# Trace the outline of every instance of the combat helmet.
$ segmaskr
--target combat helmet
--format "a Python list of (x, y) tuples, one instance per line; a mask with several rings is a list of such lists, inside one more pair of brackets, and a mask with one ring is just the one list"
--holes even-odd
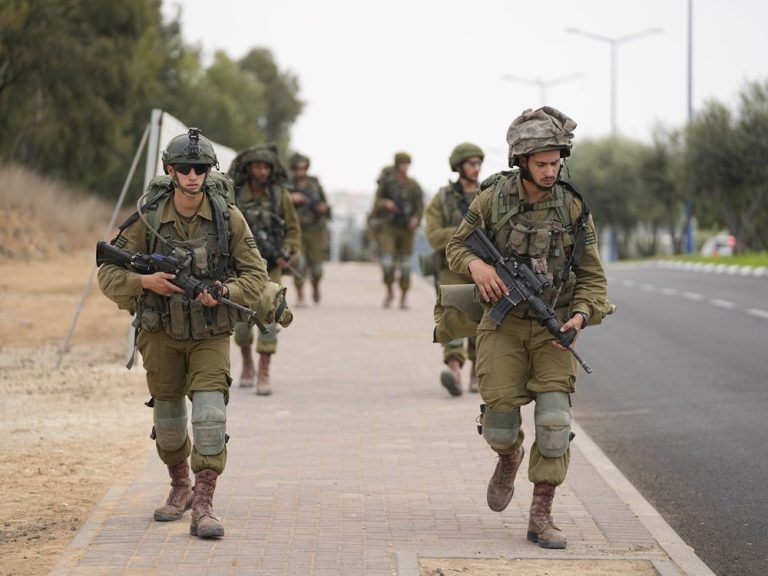
[(458, 172), (463, 163), (470, 158), (477, 157), (484, 161), (484, 152), (480, 147), (471, 143), (465, 142), (457, 145), (453, 150), (449, 158), (449, 164), (452, 171)]
[(218, 161), (212, 143), (207, 138), (203, 136), (199, 128), (189, 128), (187, 133), (176, 136), (170, 140), (162, 154), (162, 163), (166, 172), (165, 166), (185, 163), (192, 164), (202, 164), (214, 166), (218, 169)]
[(545, 106), (535, 110), (527, 109), (511, 123), (506, 137), (509, 148), (509, 166), (519, 165), (521, 157), (544, 151), (559, 150), (562, 158), (569, 157), (572, 146), (573, 131), (577, 125), (572, 119), (553, 107)]
[(228, 174), (238, 187), (248, 179), (248, 166), (254, 162), (263, 162), (272, 166), (272, 180), (279, 182), (284, 182), (287, 178), (287, 173), (279, 157), (277, 144), (271, 143), (267, 144), (259, 144), (248, 148), (240, 152), (235, 158), (229, 168)]
[(300, 153), (296, 152), (291, 155), (289, 162), (291, 168), (300, 163), (306, 163), (308, 169), (310, 165), (310, 158)]

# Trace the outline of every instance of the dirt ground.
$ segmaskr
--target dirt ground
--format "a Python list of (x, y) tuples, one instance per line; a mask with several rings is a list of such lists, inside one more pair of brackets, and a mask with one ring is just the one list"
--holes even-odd
[(151, 411), (141, 405), (148, 398), (142, 369), (129, 371), (123, 367), (130, 317), (101, 295), (95, 282), (73, 335), (70, 352), (64, 355), (60, 370), (56, 368), (60, 348), (71, 323), (95, 258), (93, 249), (36, 261), (0, 260), (0, 499), (4, 508), (0, 528), (0, 574), (25, 576), (48, 573), (95, 505), (115, 482), (135, 476), (151, 448), (147, 435), (151, 427)]

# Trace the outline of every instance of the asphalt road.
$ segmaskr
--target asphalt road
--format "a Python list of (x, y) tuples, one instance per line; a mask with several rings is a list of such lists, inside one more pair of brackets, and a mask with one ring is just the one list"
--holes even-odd
[(577, 346), (595, 370), (591, 376), (580, 374), (574, 399), (574, 414), (578, 422), (678, 533), (719, 576), (768, 575), (768, 278), (762, 278), (619, 266), (608, 269), (610, 300), (618, 305), (617, 315), (607, 318), (602, 326), (586, 329)]

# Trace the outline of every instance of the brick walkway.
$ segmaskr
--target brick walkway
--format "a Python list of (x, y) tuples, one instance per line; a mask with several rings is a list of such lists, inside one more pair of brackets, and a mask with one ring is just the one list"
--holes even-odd
[[(474, 428), (480, 396), (467, 393), (454, 399), (440, 386), (441, 348), (431, 343), (433, 288), (418, 277), (411, 295), (411, 310), (382, 310), (383, 289), (376, 266), (363, 264), (328, 265), (322, 306), (295, 310), (296, 321), (280, 335), (280, 350), (272, 365), (274, 395), (258, 398), (251, 389), (233, 388), (228, 412), (229, 462), (215, 495), (214, 508), (226, 527), (225, 539), (206, 542), (188, 535), (189, 513), (180, 522), (153, 523), (152, 510), (167, 496), (167, 475), (148, 441), (146, 466), (136, 478), (113, 487), (72, 542), (51, 574), (104, 575), (184, 574), (355, 575), (418, 576), (420, 558), (486, 558), (646, 560), (662, 575), (712, 574), (578, 428), (567, 483), (557, 492), (554, 519), (570, 538), (566, 551), (546, 551), (525, 540), (532, 487), (522, 466), (514, 500), (503, 514), (491, 512), (485, 502), (485, 487), (496, 459)], [(531, 440), (532, 410), (524, 411), (528, 445)], [(239, 354), (233, 353), (233, 374), (239, 375)]]

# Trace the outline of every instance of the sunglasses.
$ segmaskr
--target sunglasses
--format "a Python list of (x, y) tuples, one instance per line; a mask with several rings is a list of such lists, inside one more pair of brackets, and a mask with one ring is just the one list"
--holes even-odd
[(200, 175), (205, 174), (209, 167), (209, 165), (203, 164), (178, 164), (174, 166), (175, 171), (183, 175), (189, 175), (193, 169), (196, 175)]

